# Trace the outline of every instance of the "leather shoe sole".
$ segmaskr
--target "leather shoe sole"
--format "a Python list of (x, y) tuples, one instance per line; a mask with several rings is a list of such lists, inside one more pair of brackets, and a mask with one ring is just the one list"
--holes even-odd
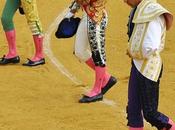
[(96, 95), (92, 97), (91, 97), (84, 95), (83, 96), (79, 101), (79, 103), (87, 103), (99, 101), (103, 100), (103, 94), (101, 93), (97, 95)]
[(43, 58), (38, 61), (33, 61), (29, 59), (28, 60), (26, 63), (23, 63), (24, 66), (31, 66), (29, 67), (41, 65), (45, 64), (45, 59)]
[(1, 59), (0, 57), (0, 65), (4, 65), (12, 63), (13, 64), (19, 63), (20, 61), (20, 57), (18, 56), (11, 58), (5, 58), (5, 57), (4, 55)]

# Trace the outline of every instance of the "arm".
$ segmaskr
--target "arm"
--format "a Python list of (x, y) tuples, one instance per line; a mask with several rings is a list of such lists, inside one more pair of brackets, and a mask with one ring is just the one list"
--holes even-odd
[(70, 8), (70, 12), (75, 14), (80, 8), (80, 5), (75, 1), (73, 1), (70, 7), (68, 8)]
[(159, 53), (160, 46), (161, 42), (161, 38), (164, 30), (165, 24), (164, 20), (161, 15), (160, 17), (159, 15), (159, 17), (149, 23), (147, 32), (146, 33), (143, 44), (142, 48), (143, 56), (144, 58), (148, 58), (152, 55), (157, 55), (155, 54)]
[(72, 6), (69, 6), (70, 11), (66, 14), (65, 18), (70, 18), (74, 16), (76, 12), (80, 9), (80, 5), (75, 1), (73, 1), (71, 5)]

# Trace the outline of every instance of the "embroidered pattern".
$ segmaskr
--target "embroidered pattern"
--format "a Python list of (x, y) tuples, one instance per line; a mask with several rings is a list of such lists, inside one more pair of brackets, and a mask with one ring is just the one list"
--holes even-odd
[(133, 58), (139, 59), (143, 59), (142, 52), (142, 47), (143, 39), (145, 35), (145, 33), (147, 30), (148, 24), (137, 24), (134, 29), (133, 33), (130, 40), (130, 44), (129, 47), (130, 45), (129, 51), (130, 49), (130, 54), (131, 54)]
[(81, 6), (82, 6), (88, 15), (91, 19), (98, 23), (100, 23), (102, 19), (105, 14), (104, 12), (105, 8), (106, 0), (74, 0)]
[(107, 23), (107, 18), (108, 17), (104, 16), (100, 24), (96, 24), (93, 20), (88, 17), (88, 31), (89, 37), (90, 47), (92, 51), (92, 56), (94, 61), (97, 66), (105, 66), (106, 62), (105, 45), (105, 31)]

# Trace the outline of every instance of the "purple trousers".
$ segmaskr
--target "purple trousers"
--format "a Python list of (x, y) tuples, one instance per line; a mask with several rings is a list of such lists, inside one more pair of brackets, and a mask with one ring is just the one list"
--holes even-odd
[(158, 112), (159, 92), (159, 84), (161, 75), (161, 73), (157, 82), (152, 81), (143, 76), (137, 69), (134, 64), (133, 62), (132, 65), (129, 82), (128, 91), (128, 101), (127, 112), (128, 126), (133, 127), (143, 127), (143, 118), (153, 126), (157, 127), (158, 130), (160, 130), (165, 127), (168, 129), (172, 127), (171, 126), (168, 122), (169, 118), (163, 114), (159, 112)]

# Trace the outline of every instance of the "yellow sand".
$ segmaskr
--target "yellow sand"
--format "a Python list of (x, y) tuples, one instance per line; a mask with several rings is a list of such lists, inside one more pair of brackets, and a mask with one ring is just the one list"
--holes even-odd
[[(61, 40), (56, 39), (53, 32), (51, 39), (51, 47), (54, 55), (74, 77), (75, 75), (78, 80), (83, 81), (81, 85), (75, 84), (58, 70), (48, 57), (46, 57), (47, 64), (40, 66), (31, 68), (22, 66), (22, 63), (32, 56), (34, 51), (33, 43), (31, 33), (26, 23), (25, 17), (16, 13), (14, 20), (17, 32), (17, 44), (18, 52), (21, 58), (21, 63), (16, 65), (0, 66), (0, 130), (127, 130), (125, 109), (127, 102), (127, 87), (130, 68), (130, 59), (125, 54), (125, 52), (127, 45), (126, 25), (130, 8), (120, 0), (110, 0), (107, 5), (107, 8), (109, 16), (109, 23), (106, 38), (107, 63), (110, 73), (118, 78), (118, 83), (105, 96), (105, 98), (116, 103), (115, 105), (111, 106), (100, 102), (88, 104), (79, 104), (78, 100), (88, 87), (84, 87), (93, 85), (94, 73), (84, 64), (79, 62), (73, 54), (74, 38)], [(175, 120), (175, 59), (175, 26), (167, 33), (166, 46), (162, 55), (164, 62), (164, 73), (161, 82), (159, 110), (166, 114)], [(44, 30), (47, 31), (49, 26), (59, 14), (71, 2), (68, 0), (64, 2), (60, 0), (38, 0), (38, 7)], [(7, 53), (7, 43), (3, 31), (2, 26), (0, 26), (0, 55)], [(174, 0), (160, 0), (160, 3), (166, 7), (175, 14)], [(0, 0), (0, 12), (1, 14), (5, 0)], [(146, 130), (155, 130), (155, 129), (146, 123)]]

